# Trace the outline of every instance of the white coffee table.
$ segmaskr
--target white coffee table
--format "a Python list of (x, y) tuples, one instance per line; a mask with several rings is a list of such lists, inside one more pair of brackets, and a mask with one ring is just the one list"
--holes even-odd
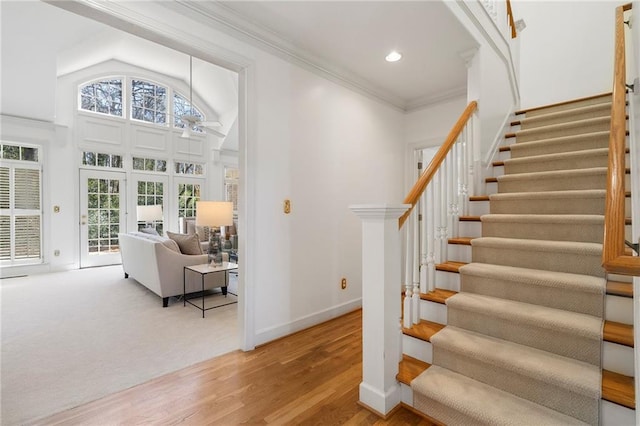
[[(187, 266), (184, 267), (183, 272), (183, 307), (187, 303), (201, 310), (203, 319), (205, 316), (205, 311), (237, 302), (230, 302), (230, 303), (208, 308), (205, 308), (205, 292), (204, 294), (205, 286), (205, 276), (209, 274), (224, 273), (225, 277), (225, 284), (222, 288), (222, 292), (225, 297), (227, 296), (228, 280), (228, 273), (233, 270), (237, 270), (238, 266), (236, 263), (224, 262), (219, 266), (213, 266), (209, 264), (202, 264)], [(187, 270), (200, 274), (202, 286), (202, 306), (193, 303), (186, 298), (186, 276)]]

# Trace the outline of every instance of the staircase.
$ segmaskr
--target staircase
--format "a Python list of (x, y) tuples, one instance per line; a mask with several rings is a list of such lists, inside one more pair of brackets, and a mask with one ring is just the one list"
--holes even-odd
[(403, 385), (403, 403), (425, 414), (430, 419), (443, 424), (592, 424), (635, 424), (632, 285), (630, 277), (606, 275), (601, 265), (611, 103), (611, 95), (602, 95), (519, 112), (499, 154), (504, 157), (494, 163), (494, 177), (486, 180), (487, 196), (470, 197), (471, 214), (460, 218), (460, 234), (466, 237), (449, 239), (448, 261), (436, 266), (436, 290), (420, 295), (421, 322), (403, 330), (403, 356), (397, 378)]

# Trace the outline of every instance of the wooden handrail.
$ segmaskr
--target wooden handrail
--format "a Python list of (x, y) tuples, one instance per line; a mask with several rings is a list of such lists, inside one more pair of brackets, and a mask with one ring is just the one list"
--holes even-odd
[(512, 39), (517, 37), (515, 22), (512, 9), (510, 0), (506, 0), (507, 10), (507, 16), (509, 24), (511, 31), (511, 37)]
[(625, 254), (625, 170), (626, 108), (626, 94), (624, 16), (624, 11), (631, 9), (631, 3), (616, 8), (614, 77), (609, 148), (609, 157), (605, 217), (604, 238), (602, 265), (607, 272), (620, 274), (640, 276), (640, 257)]
[(399, 218), (399, 228), (401, 228), (420, 198), (429, 183), (432, 179), (467, 123), (477, 107), (477, 101), (471, 101), (465, 109), (449, 133), (445, 141), (433, 158), (429, 165), (416, 182), (404, 201), (405, 204), (411, 204), (411, 208)]

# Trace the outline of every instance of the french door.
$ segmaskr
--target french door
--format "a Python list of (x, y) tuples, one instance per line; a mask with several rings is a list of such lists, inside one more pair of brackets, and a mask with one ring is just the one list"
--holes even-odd
[(117, 264), (121, 263), (118, 237), (118, 233), (126, 231), (126, 186), (125, 173), (119, 172), (80, 169), (80, 268)]

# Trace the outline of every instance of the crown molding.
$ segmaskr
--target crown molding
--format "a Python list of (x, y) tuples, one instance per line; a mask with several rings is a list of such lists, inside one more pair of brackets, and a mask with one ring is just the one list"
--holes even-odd
[(324, 59), (314, 55), (296, 46), (290, 41), (281, 37), (270, 29), (248, 20), (232, 9), (215, 1), (207, 2), (188, 0), (178, 0), (172, 3), (181, 7), (175, 9), (190, 17), (204, 22), (218, 30), (289, 62), (299, 66), (320, 76), (366, 96), (383, 102), (401, 111), (406, 112), (408, 106), (405, 100), (344, 69), (335, 66)]
[(406, 112), (411, 112), (436, 104), (453, 99), (467, 95), (467, 89), (466, 85), (455, 88), (442, 91), (434, 94), (428, 95), (414, 99), (407, 103), (405, 108)]

